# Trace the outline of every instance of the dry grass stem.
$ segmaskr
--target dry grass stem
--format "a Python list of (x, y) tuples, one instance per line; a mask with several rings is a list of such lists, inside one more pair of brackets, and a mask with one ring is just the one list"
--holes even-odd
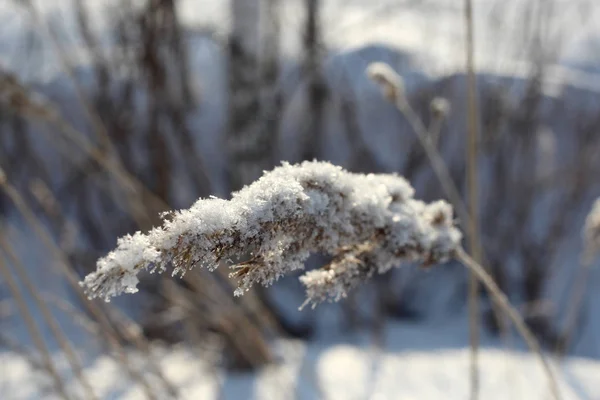
[(517, 310), (511, 305), (508, 299), (484, 268), (464, 251), (460, 249), (456, 253), (456, 259), (465, 265), (473, 274), (486, 288), (490, 293), (493, 299), (508, 317), (524, 340), (531, 351), (537, 355), (549, 380), (552, 396), (557, 400), (561, 398), (558, 384), (551, 366), (543, 354), (541, 347), (533, 334), (527, 326)]

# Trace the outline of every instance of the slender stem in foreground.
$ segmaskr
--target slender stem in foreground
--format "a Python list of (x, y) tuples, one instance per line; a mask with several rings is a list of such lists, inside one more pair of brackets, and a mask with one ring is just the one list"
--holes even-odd
[[(482, 259), (479, 241), (479, 222), (478, 197), (479, 193), (478, 182), (478, 120), (478, 114), (476, 97), (477, 93), (474, 59), (474, 37), (473, 14), (473, 0), (464, 0), (464, 21), (466, 32), (466, 44), (465, 49), (467, 77), (467, 138), (466, 165), (469, 212), (470, 218), (468, 224), (469, 249), (475, 261), (481, 263)], [(479, 386), (478, 357), (480, 317), (479, 290), (479, 284), (473, 272), (469, 277), (468, 299), (470, 340), (471, 350), (471, 400), (479, 399)]]
[(490, 293), (492, 298), (513, 323), (519, 333), (525, 341), (530, 350), (536, 354), (541, 362), (550, 383), (550, 388), (553, 398), (557, 400), (561, 399), (560, 393), (555, 375), (550, 364), (544, 356), (540, 345), (535, 337), (526, 325), (524, 321), (516, 309), (510, 304), (509, 300), (482, 266), (466, 253), (462, 248), (456, 251), (456, 259), (462, 263), (485, 287)]
[(430, 140), (427, 128), (425, 126), (410, 104), (404, 99), (402, 99), (395, 104), (397, 108), (405, 117), (415, 132), (418, 140), (422, 146), (436, 176), (439, 181), (443, 191), (448, 197), (448, 199), (453, 205), (461, 224), (470, 225), (470, 215), (458, 189), (441, 155), (434, 145), (432, 140)]
[(565, 356), (568, 352), (578, 320), (581, 314), (581, 307), (588, 289), (588, 282), (591, 265), (587, 260), (584, 260), (577, 271), (575, 281), (570, 290), (569, 300), (566, 316), (566, 326), (563, 335), (563, 340), (555, 347), (555, 354), (559, 359)]

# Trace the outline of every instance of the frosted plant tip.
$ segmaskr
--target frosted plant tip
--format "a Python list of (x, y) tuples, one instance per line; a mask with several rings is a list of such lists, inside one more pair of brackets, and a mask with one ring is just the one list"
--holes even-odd
[(404, 82), (401, 76), (394, 71), (388, 64), (380, 62), (374, 62), (369, 65), (366, 70), (367, 76), (374, 82), (379, 85), (385, 97), (392, 102), (403, 102), (405, 95)]
[(447, 117), (451, 111), (451, 107), (449, 101), (444, 98), (440, 97), (435, 97), (430, 104), (430, 108), (432, 113), (434, 117), (442, 119)]

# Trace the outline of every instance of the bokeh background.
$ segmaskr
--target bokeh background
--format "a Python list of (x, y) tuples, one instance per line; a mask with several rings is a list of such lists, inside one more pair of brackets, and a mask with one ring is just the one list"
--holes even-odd
[[(440, 124), (437, 147), (465, 199), (469, 168), (476, 168), (481, 244), (485, 266), (526, 320), (555, 366), (565, 398), (600, 399), (600, 279), (596, 262), (582, 263), (581, 228), (595, 198), (600, 195), (600, 5), (593, 0), (474, 0), (473, 5), (478, 141), (477, 163), (471, 165), (466, 152), (468, 124), (464, 2), (453, 0), (1, 0), (0, 5), (0, 164), (5, 178), (0, 195), (0, 399), (71, 398), (152, 399), (407, 399), (468, 398), (470, 394), (468, 276), (460, 263), (450, 263), (425, 271), (409, 264), (374, 279), (341, 302), (298, 311), (305, 295), (295, 275), (236, 299), (225, 267), (215, 274), (197, 268), (182, 279), (145, 274), (137, 295), (124, 295), (108, 303), (86, 300), (77, 284), (115, 244), (118, 237), (161, 224), (160, 212), (189, 207), (196, 199), (213, 195), (224, 198), (283, 161), (327, 160), (356, 172), (397, 172), (410, 180), (422, 200), (446, 198), (411, 125), (364, 73), (370, 62), (386, 62), (403, 78), (407, 98), (427, 128)], [(548, 384), (538, 363), (512, 329), (504, 329), (485, 291), (480, 291), (480, 398), (543, 398)], [(440, 121), (429, 105), (438, 96), (449, 100), (451, 112)], [(321, 265), (327, 258), (317, 254), (308, 261), (307, 268)]]

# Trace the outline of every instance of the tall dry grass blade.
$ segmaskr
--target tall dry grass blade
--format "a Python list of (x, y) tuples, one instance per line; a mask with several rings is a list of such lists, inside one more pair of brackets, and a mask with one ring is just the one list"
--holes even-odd
[(49, 374), (53, 381), (55, 389), (58, 395), (67, 400), (71, 399), (66, 389), (65, 383), (59, 373), (52, 359), (51, 354), (44, 341), (43, 336), (36, 322), (29, 309), (26, 301), (19, 287), (17, 282), (10, 272), (7, 264), (1, 256), (0, 258), (0, 275), (7, 285), (9, 291), (15, 300), (20, 314), (26, 325), (28, 332), (32, 339), (37, 350), (41, 357), (41, 362), (45, 371)]
[(541, 347), (533, 334), (527, 326), (518, 311), (513, 307), (506, 296), (497, 285), (493, 279), (478, 262), (477, 262), (462, 249), (456, 250), (456, 259), (462, 263), (486, 288), (490, 293), (492, 298), (515, 326), (519, 333), (525, 341), (530, 350), (537, 355), (544, 369), (546, 375), (550, 383), (551, 394), (557, 400), (561, 399), (560, 391), (557, 380), (550, 364), (544, 356)]
[(26, 268), (16, 254), (12, 247), (7, 241), (4, 235), (0, 234), (0, 252), (5, 254), (13, 265), (18, 278), (29, 293), (41, 313), (43, 318), (50, 329), (61, 349), (64, 353), (75, 375), (83, 388), (86, 398), (91, 399), (98, 399), (94, 392), (93, 388), (84, 374), (82, 364), (70, 341), (61, 328), (52, 314), (46, 303), (42, 299), (38, 292), (38, 290), (33, 283), (26, 272)]
[[(481, 263), (481, 254), (479, 232), (479, 214), (478, 199), (479, 193), (478, 182), (478, 110), (476, 98), (477, 94), (474, 55), (474, 36), (473, 7), (472, 0), (464, 0), (464, 22), (466, 33), (466, 44), (465, 49), (467, 77), (467, 118), (468, 122), (467, 133), (467, 142), (466, 163), (468, 199), (470, 219), (468, 225), (469, 249), (476, 263)], [(471, 400), (477, 400), (479, 396), (480, 385), (479, 381), (478, 350), (480, 338), (480, 310), (478, 281), (472, 271), (469, 278), (468, 301), (470, 341), (471, 352), (470, 359)]]
[(590, 269), (590, 265), (584, 262), (579, 267), (575, 281), (571, 288), (567, 307), (565, 328), (561, 339), (555, 348), (555, 354), (560, 360), (568, 353), (579, 318), (581, 314), (581, 310), (588, 287), (588, 282)]
[(560, 344), (556, 347), (555, 352), (558, 357), (562, 358), (568, 351), (570, 344), (581, 310), (582, 305), (588, 288), (588, 278), (594, 259), (600, 249), (600, 197), (593, 205), (591, 210), (586, 218), (582, 233), (583, 239), (583, 251), (580, 264), (569, 298), (569, 307), (566, 314), (566, 327)]
[[(461, 223), (465, 228), (465, 232), (470, 241), (479, 242), (477, 233), (468, 228), (473, 225), (473, 219), (463, 200), (459, 191), (436, 145), (435, 139), (438, 135), (439, 125), (434, 123), (431, 131), (427, 129), (407, 99), (402, 79), (389, 65), (382, 63), (373, 63), (367, 69), (367, 75), (380, 86), (386, 99), (393, 104), (405, 117), (413, 129), (420, 143), (445, 194), (453, 205)], [(493, 303), (493, 311), (499, 324), (502, 337), (508, 341), (508, 330), (500, 312)], [(469, 287), (470, 294), (470, 314), (475, 309), (472, 294), (477, 292), (475, 283)], [(470, 332), (478, 330), (479, 323), (470, 318)], [(472, 365), (476, 365), (476, 350), (472, 354)], [(472, 375), (476, 375), (476, 368), (471, 368)], [(477, 341), (471, 340), (472, 347)], [(479, 252), (482, 247), (478, 246)], [(484, 255), (480, 252), (480, 256)]]
[(430, 139), (430, 134), (425, 126), (406, 98), (404, 91), (404, 85), (401, 77), (386, 64), (380, 63), (372, 63), (367, 69), (367, 74), (371, 80), (378, 84), (383, 91), (385, 98), (397, 108), (404, 116), (415, 133), (420, 144), (425, 152), (425, 154), (431, 165), (434, 173), (448, 199), (452, 204), (461, 224), (469, 224), (470, 216), (459, 190), (451, 176), (443, 158)]
[(430, 106), (430, 111), (433, 117), (430, 125), (428, 128), (428, 132), (430, 140), (435, 148), (439, 148), (439, 144), (440, 136), (442, 130), (443, 124), (446, 120), (450, 112), (451, 107), (449, 102), (445, 98), (436, 97), (431, 101)]

